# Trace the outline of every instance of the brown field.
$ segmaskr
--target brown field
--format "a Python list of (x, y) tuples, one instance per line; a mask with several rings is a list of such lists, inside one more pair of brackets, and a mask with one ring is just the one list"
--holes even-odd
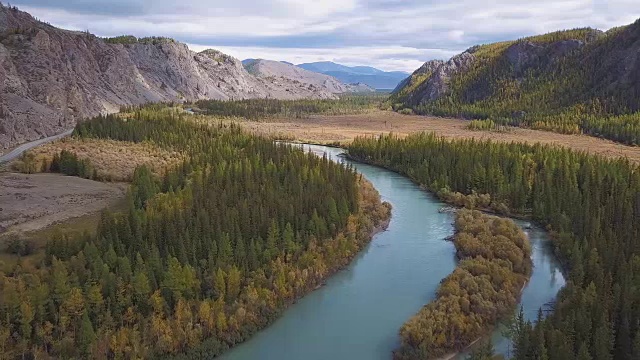
[[(63, 150), (70, 151), (82, 159), (89, 159), (91, 163), (96, 169), (101, 178), (105, 178), (114, 181), (129, 181), (136, 167), (145, 164), (158, 174), (164, 173), (166, 169), (178, 163), (183, 157), (177, 152), (171, 152), (160, 148), (150, 143), (138, 143), (99, 139), (88, 139), (66, 138), (65, 139), (40, 146), (28, 151), (35, 156), (35, 163), (40, 164), (44, 161), (51, 162), (53, 155)], [(17, 160), (14, 168), (19, 169), (20, 165)], [(42, 166), (36, 166), (37, 170)]]
[(251, 121), (245, 121), (239, 122), (243, 127), (253, 132), (288, 139), (295, 139), (302, 142), (323, 143), (348, 143), (358, 136), (386, 134), (392, 132), (400, 136), (418, 132), (434, 132), (447, 138), (466, 138), (489, 139), (496, 141), (512, 142), (539, 143), (569, 147), (575, 150), (614, 158), (625, 157), (635, 163), (640, 163), (640, 147), (633, 147), (615, 143), (611, 141), (583, 135), (567, 135), (543, 131), (520, 128), (513, 128), (506, 132), (475, 131), (466, 128), (469, 122), (465, 120), (431, 117), (402, 115), (394, 112), (381, 111), (371, 113), (354, 115), (334, 116), (312, 116), (306, 119), (270, 119), (257, 122)]
[(63, 221), (90, 213), (97, 212), (123, 198), (126, 191), (126, 184), (120, 183), (103, 183), (80, 178), (55, 174), (33, 174), (1, 173), (0, 178), (0, 232), (26, 232), (35, 231)]

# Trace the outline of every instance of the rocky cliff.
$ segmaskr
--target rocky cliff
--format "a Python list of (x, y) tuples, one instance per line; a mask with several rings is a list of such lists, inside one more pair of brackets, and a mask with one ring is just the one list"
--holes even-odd
[(334, 84), (324, 89), (313, 83), (297, 82), (265, 77), (257, 77), (248, 73), (237, 59), (213, 50), (195, 53), (184, 44), (165, 38), (146, 38), (124, 37), (104, 40), (88, 33), (59, 29), (35, 19), (30, 14), (0, 4), (0, 149), (61, 132), (71, 127), (81, 119), (101, 113), (117, 111), (121, 105), (139, 104), (148, 102), (208, 99), (275, 98), (287, 99), (306, 98), (335, 98)]

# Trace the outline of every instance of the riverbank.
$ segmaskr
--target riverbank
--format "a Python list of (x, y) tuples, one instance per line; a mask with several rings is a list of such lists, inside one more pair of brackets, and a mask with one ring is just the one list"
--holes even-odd
[(523, 231), (511, 220), (487, 215), (479, 211), (461, 210), (456, 215), (456, 233), (454, 241), (458, 265), (454, 271), (442, 281), (435, 300), (429, 303), (403, 325), (400, 331), (401, 345), (394, 353), (394, 360), (437, 359), (452, 353), (464, 350), (495, 328), (499, 321), (513, 312), (523, 289), (532, 272), (531, 247)]
[[(435, 297), (436, 290), (444, 278), (451, 274), (456, 265), (454, 244), (443, 240), (453, 233), (453, 214), (438, 212), (445, 205), (431, 193), (423, 190), (407, 177), (381, 167), (351, 161), (341, 155), (345, 150), (332, 147), (305, 145), (304, 149), (354, 168), (374, 185), (384, 200), (393, 204), (393, 215), (387, 231), (381, 233), (355, 257), (346, 268), (329, 278), (321, 288), (310, 293), (291, 306), (270, 326), (221, 356), (220, 360), (270, 359), (289, 360), (345, 360), (356, 359), (389, 360), (392, 352), (398, 345), (398, 330), (404, 322)], [(535, 320), (539, 308), (553, 299), (565, 282), (549, 242), (548, 234), (541, 228), (516, 221), (527, 233), (533, 249), (532, 259), (535, 264), (533, 274), (518, 303), (523, 309), (527, 320)], [(502, 336), (497, 328), (491, 335), (497, 353), (508, 356), (510, 341)], [(457, 360), (468, 356), (466, 349), (460, 354), (453, 355)]]
[[(287, 285), (292, 287), (288, 292), (291, 296), (279, 298), (280, 305), (275, 308), (265, 309), (271, 313), (254, 328), (249, 329), (238, 323), (238, 329), (248, 329), (239, 335), (237, 342), (227, 343), (222, 339), (215, 337), (203, 340), (201, 344), (180, 354), (166, 355), (157, 355), (156, 358), (169, 359), (185, 359), (202, 358), (204, 353), (208, 357), (220, 355), (252, 338), (254, 334), (274, 323), (288, 308), (315, 291), (321, 291), (327, 280), (346, 268), (372, 240), (374, 236), (386, 230), (391, 220), (391, 205), (386, 202), (382, 202), (379, 194), (373, 185), (363, 178), (358, 180), (359, 209), (357, 213), (351, 216), (346, 230), (331, 239), (319, 240), (311, 243), (305, 253), (299, 256), (299, 263), (290, 264), (284, 263), (281, 258), (274, 261), (272, 272), (277, 272), (306, 274), (303, 278)], [(245, 288), (239, 298), (246, 298), (243, 294), (252, 290)], [(243, 308), (247, 304), (236, 304), (239, 308)], [(254, 280), (248, 279), (250, 285)], [(285, 266), (284, 270), (277, 269)]]
[[(390, 167), (381, 165), (363, 158), (356, 157), (350, 154), (348, 150), (336, 143), (337, 144), (324, 145), (324, 147), (335, 148), (343, 152), (339, 155), (349, 160), (388, 170), (406, 177), (423, 190), (436, 195), (439, 199), (448, 204), (455, 210), (451, 213), (458, 215), (460, 210), (467, 210), (464, 206), (451, 201), (448, 197), (439, 194), (430, 189), (413, 176), (398, 171)], [(449, 360), (459, 358), (463, 352), (469, 352), (475, 344), (494, 333), (499, 325), (499, 321), (488, 326), (473, 340), (469, 343), (456, 349), (452, 349), (453, 351), (434, 358), (437, 360)], [(487, 206), (470, 208), (479, 211), (488, 216), (493, 216), (505, 219), (517, 219), (523, 221), (531, 221), (531, 216), (526, 214), (514, 214), (507, 208), (494, 208)], [(528, 278), (525, 280), (517, 294), (516, 300), (520, 300), (530, 279), (531, 271), (529, 271)], [(454, 242), (460, 231), (456, 228), (451, 236), (444, 239), (446, 241)], [(449, 212), (447, 207), (443, 207), (438, 212)], [(564, 265), (561, 269), (563, 274), (566, 274), (566, 268)], [(525, 229), (531, 229), (531, 224), (522, 228)]]
[[(388, 170), (408, 178), (423, 190), (433, 194), (439, 198), (442, 201), (446, 203), (454, 209), (459, 210), (457, 209), (468, 208), (474, 210), (478, 210), (490, 215), (515, 219), (526, 221), (533, 221), (529, 214), (514, 213), (510, 209), (506, 208), (483, 206), (466, 207), (450, 200), (446, 196), (441, 196), (438, 192), (431, 189), (414, 177), (409, 174), (404, 173), (393, 168), (379, 164), (369, 160), (351, 155), (346, 149), (336, 146), (326, 146), (329, 147), (334, 147), (345, 151), (341, 155), (352, 161), (358, 162)], [(451, 210), (444, 206), (441, 210), (443, 212), (448, 212)], [(462, 195), (465, 196), (472, 196), (470, 195)]]

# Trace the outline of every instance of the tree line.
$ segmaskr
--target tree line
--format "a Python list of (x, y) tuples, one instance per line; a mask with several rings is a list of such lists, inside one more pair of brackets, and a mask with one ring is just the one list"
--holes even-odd
[(222, 100), (203, 100), (197, 101), (194, 105), (208, 115), (227, 117), (240, 117), (254, 120), (259, 119), (273, 117), (280, 117), (301, 118), (316, 114), (327, 115), (335, 115), (354, 114), (376, 109), (386, 95), (353, 95), (349, 96), (345, 95), (337, 99), (330, 99), (312, 100), (308, 99), (292, 100), (264, 99), (252, 99), (228, 101)]
[(73, 152), (67, 150), (63, 150), (53, 155), (51, 161), (37, 159), (33, 153), (27, 152), (23, 153), (17, 162), (12, 164), (13, 170), (25, 173), (51, 172), (95, 180), (101, 180), (98, 175), (96, 170), (89, 159), (81, 159)]
[(455, 223), (456, 234), (453, 240), (456, 250), (456, 256), (460, 261), (454, 272), (444, 279), (437, 290), (436, 299), (425, 306), (404, 324), (400, 330), (401, 346), (394, 351), (394, 359), (399, 360), (422, 359), (431, 359), (462, 350), (484, 334), (500, 320), (512, 314), (523, 287), (529, 278), (532, 268), (530, 244), (524, 233), (512, 220), (493, 217), (476, 210), (464, 210), (457, 211)]
[(350, 145), (349, 152), (353, 157), (403, 173), (435, 192), (444, 189), (444, 193), (489, 194), (491, 203), (504, 204), (503, 210), (529, 218), (548, 227), (551, 232), (555, 249), (567, 272), (567, 284), (558, 295), (552, 315), (534, 324), (522, 323), (514, 339), (515, 359), (545, 359), (554, 360), (613, 359), (628, 360), (640, 358), (640, 223), (640, 169), (625, 159), (607, 159), (558, 147), (514, 143), (510, 144), (476, 140), (446, 140), (433, 134), (416, 134), (403, 139), (390, 135), (378, 138), (358, 138)]
[(389, 216), (389, 209), (381, 204), (378, 193), (352, 169), (284, 145), (244, 133), (235, 125), (199, 125), (185, 120), (179, 112), (142, 109), (125, 119), (117, 116), (100, 116), (77, 125), (73, 136), (140, 142), (146, 141), (187, 154), (185, 161), (159, 178), (145, 166), (136, 168), (127, 198), (127, 210), (115, 213), (104, 211), (96, 233), (75, 237), (59, 233), (49, 240), (43, 260), (34, 264), (22, 262), (0, 273), (0, 358), (42, 357), (115, 359), (157, 357), (184, 354), (188, 357), (212, 357), (243, 340), (275, 319), (283, 309), (346, 264), (370, 238), (371, 230)]

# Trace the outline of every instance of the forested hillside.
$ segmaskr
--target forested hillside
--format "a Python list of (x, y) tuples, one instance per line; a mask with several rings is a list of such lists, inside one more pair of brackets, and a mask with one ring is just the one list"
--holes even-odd
[(568, 283), (558, 296), (553, 313), (534, 326), (521, 321), (517, 324), (514, 345), (516, 359), (580, 360), (587, 359), (603, 359), (630, 360), (640, 358), (640, 220), (640, 168), (624, 160), (609, 160), (557, 147), (471, 140), (446, 140), (431, 134), (418, 134), (402, 139), (391, 136), (356, 139), (348, 149), (352, 156), (405, 174), (433, 191), (487, 194), (491, 208), (526, 216), (549, 227), (556, 251), (568, 270)]
[(640, 21), (628, 26), (613, 29), (605, 33), (590, 29), (580, 29), (558, 32), (506, 42), (476, 46), (444, 63), (430, 62), (416, 71), (404, 85), (397, 89), (391, 100), (396, 109), (411, 108), (418, 113), (479, 119), (490, 119), (497, 123), (568, 133), (583, 133), (633, 145), (640, 144), (640, 60)]
[[(151, 142), (160, 147), (184, 152), (186, 161), (157, 178), (145, 165), (135, 169), (128, 199), (128, 210), (117, 213), (104, 212), (96, 233), (74, 238), (59, 234), (50, 239), (42, 262), (19, 262), (15, 267), (0, 267), (0, 358), (90, 358), (115, 359), (148, 358), (184, 354), (188, 358), (211, 357), (240, 342), (276, 318), (283, 309), (304, 294), (319, 286), (326, 277), (346, 264), (370, 238), (373, 230), (389, 217), (389, 208), (381, 204), (377, 192), (352, 169), (272, 141), (244, 133), (235, 125), (198, 125), (187, 120), (178, 112), (142, 109), (127, 118), (115, 116), (98, 117), (78, 125), (73, 136), (137, 142)], [(42, 166), (73, 174), (85, 174), (65, 171), (79, 161), (66, 152), (55, 163)]]

